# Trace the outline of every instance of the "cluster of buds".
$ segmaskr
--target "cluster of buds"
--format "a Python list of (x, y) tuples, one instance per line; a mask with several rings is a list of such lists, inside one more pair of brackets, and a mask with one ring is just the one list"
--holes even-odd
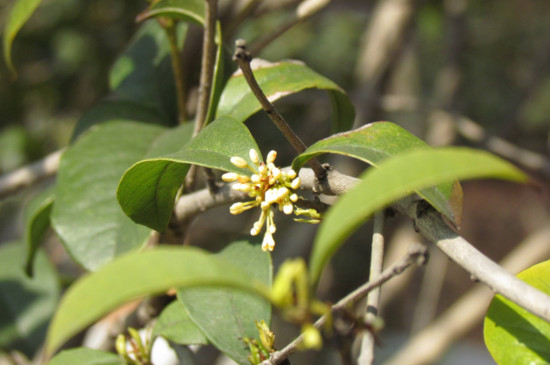
[(275, 244), (273, 236), (276, 230), (272, 206), (276, 206), (285, 214), (289, 215), (296, 211), (294, 205), (298, 200), (298, 195), (294, 192), (300, 185), (300, 179), (294, 170), (282, 170), (273, 165), (277, 155), (276, 151), (270, 151), (265, 162), (261, 161), (256, 150), (251, 149), (248, 154), (254, 166), (250, 166), (246, 160), (237, 156), (231, 158), (231, 163), (237, 167), (248, 169), (253, 173), (249, 176), (230, 172), (222, 175), (222, 180), (229, 182), (235, 182), (232, 188), (246, 193), (255, 200), (233, 204), (230, 208), (230, 214), (238, 214), (246, 210), (259, 206), (261, 210), (260, 217), (251, 230), (251, 235), (255, 236), (260, 233), (264, 225), (266, 226), (262, 247), (262, 251), (272, 251)]

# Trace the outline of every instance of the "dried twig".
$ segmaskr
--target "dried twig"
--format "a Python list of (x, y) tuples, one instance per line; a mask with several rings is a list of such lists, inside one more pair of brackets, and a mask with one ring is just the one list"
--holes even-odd
[[(250, 88), (266, 113), (271, 119), (284, 136), (291, 144), (298, 154), (305, 151), (307, 147), (297, 134), (295, 133), (283, 117), (268, 99), (261, 89), (254, 76), (250, 64), (252, 58), (251, 54), (246, 49), (246, 42), (243, 40), (237, 40), (235, 53), (232, 60), (236, 61), (244, 76)], [(314, 158), (308, 161), (315, 173), (318, 179), (322, 179), (325, 174), (325, 170), (317, 160)]]

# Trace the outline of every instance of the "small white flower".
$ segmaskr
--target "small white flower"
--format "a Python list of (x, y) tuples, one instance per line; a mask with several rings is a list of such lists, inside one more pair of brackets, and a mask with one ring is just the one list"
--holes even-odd
[(237, 180), (239, 176), (239, 175), (233, 172), (229, 172), (222, 175), (222, 180), (226, 182), (232, 182)]
[(249, 154), (249, 156), (251, 160), (254, 164), (258, 165), (260, 160), (259, 161), (259, 156), (256, 150), (254, 149), (250, 149)]
[(262, 249), (264, 252), (267, 251), (273, 251), (275, 244), (272, 234), (269, 231), (265, 233), (262, 244)]
[(242, 158), (237, 156), (233, 156), (232, 158), (231, 156), (230, 162), (235, 166), (241, 168), (246, 168), (248, 167), (248, 163)]
[(273, 150), (269, 152), (267, 156), (266, 161), (269, 164), (274, 162), (277, 156), (277, 152)]

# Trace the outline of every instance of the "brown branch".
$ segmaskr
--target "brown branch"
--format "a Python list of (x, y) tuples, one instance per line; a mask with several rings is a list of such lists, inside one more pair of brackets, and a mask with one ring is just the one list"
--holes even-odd
[[(254, 76), (250, 64), (252, 57), (250, 53), (246, 49), (246, 42), (243, 40), (237, 40), (235, 53), (232, 60), (236, 61), (244, 76), (251, 90), (261, 105), (263, 109), (283, 135), (291, 144), (298, 154), (302, 153), (308, 148), (296, 133), (295, 133), (283, 117), (268, 99), (261, 89)], [(325, 168), (314, 158), (308, 161), (319, 180), (323, 179), (325, 174)]]

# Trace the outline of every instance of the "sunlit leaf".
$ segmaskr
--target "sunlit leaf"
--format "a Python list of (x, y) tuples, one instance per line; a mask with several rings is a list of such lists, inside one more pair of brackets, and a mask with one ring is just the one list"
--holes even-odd
[(144, 160), (135, 164), (126, 171), (119, 184), (117, 195), (121, 206), (125, 213), (136, 222), (162, 232), (166, 227), (173, 209), (175, 196), (191, 164), (195, 164), (215, 169), (242, 173), (246, 171), (238, 168), (230, 163), (230, 157), (235, 156), (240, 156), (249, 160), (249, 150), (258, 148), (248, 129), (241, 123), (232, 118), (226, 117), (218, 119), (207, 126), (180, 151), (166, 156)]
[(462, 148), (446, 148), (442, 149), (425, 149), (415, 150), (397, 155), (381, 163), (377, 168), (367, 170), (361, 177), (361, 182), (342, 197), (327, 213), (316, 236), (312, 253), (310, 259), (310, 272), (313, 282), (317, 282), (325, 265), (347, 237), (365, 221), (369, 216), (393, 202), (408, 195), (413, 191), (422, 189), (449, 181), (487, 177), (506, 179), (514, 181), (526, 181), (526, 175), (509, 163), (487, 152)]
[[(512, 364), (550, 364), (550, 323), (532, 314), (523, 308), (500, 295), (496, 295), (490, 305), (484, 320), (484, 332), (485, 344), (496, 362), (503, 365)], [(550, 295), (550, 261), (545, 261), (520, 272), (517, 277), (534, 287), (549, 295)]]
[[(366, 162), (374, 166), (378, 165), (385, 159), (407, 151), (429, 147), (422, 140), (395, 124), (388, 122), (375, 122), (351, 131), (338, 134), (319, 141), (311, 146), (293, 161), (293, 168), (298, 170), (310, 159), (324, 153), (335, 153), (355, 158)], [(441, 184), (417, 191), (420, 195), (458, 227), (460, 226), (462, 218), (462, 190), (458, 182), (448, 181)]]
[(116, 259), (95, 272), (87, 274), (71, 286), (64, 296), (48, 330), (46, 349), (47, 354), (51, 354), (67, 340), (84, 328), (124, 303), (149, 295), (160, 294), (172, 288), (177, 288), (214, 285), (231, 287), (265, 296), (269, 295), (268, 289), (264, 284), (250, 278), (245, 272), (213, 255), (195, 248), (186, 247), (174, 248), (163, 247), (139, 253), (130, 253)]
[[(341, 131), (349, 129), (353, 125), (354, 113), (354, 108), (345, 92), (335, 83), (312, 70), (302, 63), (289, 61), (274, 63), (263, 61), (254, 67), (254, 75), (263, 91), (269, 100), (273, 102), (283, 97), (303, 90), (312, 88), (326, 90), (330, 98), (333, 112), (333, 131)], [(250, 88), (241, 72), (237, 72), (229, 80), (222, 94), (216, 116), (231, 116), (240, 121), (244, 121), (262, 108)]]
[(15, 68), (12, 62), (12, 44), (15, 37), (19, 31), (41, 3), (41, 0), (17, 0), (13, 2), (13, 6), (9, 15), (5, 23), (4, 29), (3, 40), (4, 59), (8, 67), (13, 74), (16, 74)]
[(60, 292), (58, 280), (56, 273), (45, 254), (39, 250), (36, 255), (35, 262), (35, 278), (30, 278), (24, 273), (25, 251), (25, 245), (21, 243), (3, 244), (0, 249), (0, 348), (18, 350), (30, 357), (41, 347), (45, 339), (47, 326), (55, 310)]
[[(178, 296), (185, 305), (193, 321), (199, 326), (210, 342), (227, 355), (240, 364), (249, 364), (247, 357), (249, 351), (242, 341), (243, 337), (258, 338), (258, 331), (254, 321), (264, 320), (269, 324), (271, 317), (271, 305), (267, 300), (241, 291), (222, 287), (212, 288), (185, 288), (179, 291)], [(218, 255), (227, 261), (242, 269), (251, 280), (256, 280), (270, 287), (272, 278), (272, 267), (270, 255), (262, 251), (260, 244), (252, 244), (246, 241), (237, 241), (228, 246)]]

